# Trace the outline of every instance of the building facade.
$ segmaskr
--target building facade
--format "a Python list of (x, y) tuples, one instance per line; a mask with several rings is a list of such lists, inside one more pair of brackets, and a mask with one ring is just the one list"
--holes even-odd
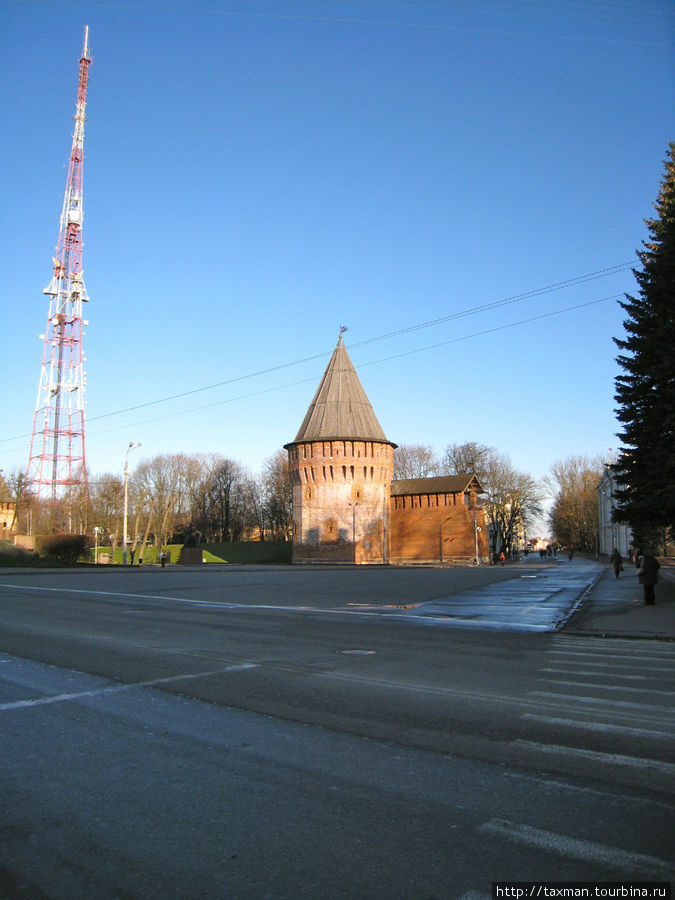
[(12, 539), (15, 529), (15, 512), (16, 504), (11, 501), (0, 501), (0, 538), (5, 539)]
[(293, 493), (293, 563), (343, 563), (370, 564), (485, 559), (487, 555), (487, 536), (483, 514), (476, 501), (481, 486), (473, 475), (393, 482), (394, 452), (397, 445), (388, 440), (376, 416), (340, 337), (336, 348), (294, 441), (286, 445)]
[(599, 520), (598, 531), (599, 553), (610, 555), (616, 547), (623, 557), (627, 557), (632, 541), (632, 531), (628, 524), (614, 522), (612, 518), (613, 511), (616, 506), (615, 492), (616, 484), (613, 471), (610, 465), (605, 465), (603, 474), (597, 489), (598, 495), (598, 506)]

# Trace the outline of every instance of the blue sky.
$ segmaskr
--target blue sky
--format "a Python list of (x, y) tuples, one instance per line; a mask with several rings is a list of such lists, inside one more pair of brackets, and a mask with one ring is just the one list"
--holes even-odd
[(257, 471), (268, 456), (294, 438), (339, 335), (339, 328), (382, 426), (392, 442), (431, 444), (440, 453), (449, 443), (477, 440), (509, 454), (515, 466), (539, 478), (555, 460), (574, 454), (605, 454), (617, 445), (612, 382), (617, 372), (612, 335), (621, 335), (623, 314), (614, 297), (636, 288), (630, 269), (651, 217), (673, 122), (675, 28), (671, 3), (568, 0), (406, 0), (129, 0), (114, 2), (1, 2), (2, 215), (0, 237), (5, 259), (0, 469), (26, 467), (48, 304), (42, 290), (49, 280), (66, 177), (84, 25), (89, 25), (91, 57), (85, 140), (83, 261), (87, 292), (87, 458), (91, 472), (121, 471), (129, 441), (143, 442), (133, 461), (164, 452), (219, 452)]

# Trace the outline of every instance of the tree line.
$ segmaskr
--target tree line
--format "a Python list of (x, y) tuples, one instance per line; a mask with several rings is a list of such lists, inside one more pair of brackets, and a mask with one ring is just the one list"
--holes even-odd
[[(141, 557), (148, 543), (160, 548), (170, 542), (181, 542), (188, 526), (199, 532), (204, 543), (222, 543), (252, 540), (290, 541), (292, 532), (292, 494), (287, 453), (281, 449), (266, 460), (260, 473), (253, 474), (239, 462), (218, 454), (161, 454), (141, 461), (127, 476), (127, 545)], [(429, 445), (403, 444), (394, 453), (394, 479), (408, 479), (474, 473), (483, 487), (481, 498), (494, 552), (503, 550), (508, 554), (521, 549), (525, 536), (535, 537), (534, 529), (549, 528), (553, 542), (584, 552), (597, 549), (598, 517), (597, 487), (604, 469), (601, 459), (575, 456), (556, 462), (542, 482), (516, 468), (505, 453), (476, 442), (450, 444), (440, 456)], [(92, 535), (96, 526), (99, 543), (112, 546), (112, 551), (123, 544), (124, 478), (118, 473), (103, 473), (89, 478), (89, 496), (81, 487), (55, 505), (35, 502), (26, 486), (24, 473), (15, 471), (0, 479), (0, 497), (15, 501), (13, 528), (21, 533), (80, 532)]]
[[(189, 525), (200, 533), (202, 541), (218, 543), (246, 540), (290, 540), (292, 496), (286, 451), (280, 450), (265, 461), (260, 473), (254, 475), (241, 463), (218, 454), (161, 454), (142, 461), (127, 475), (127, 535), (130, 547), (138, 551), (140, 558), (149, 542), (160, 547), (174, 540), (180, 541)], [(30, 494), (23, 472), (13, 471), (0, 480), (0, 497), (15, 502), (13, 528), (20, 533), (79, 532), (91, 534), (96, 527), (99, 543), (109, 544), (113, 550), (123, 544), (124, 498), (125, 492), (124, 477), (118, 473), (105, 472), (88, 478), (88, 492), (81, 486), (55, 503), (39, 502)]]

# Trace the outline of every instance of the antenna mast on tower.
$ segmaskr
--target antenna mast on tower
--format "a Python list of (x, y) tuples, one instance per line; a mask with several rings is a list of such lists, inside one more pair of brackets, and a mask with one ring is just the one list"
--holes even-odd
[(89, 324), (82, 317), (82, 303), (89, 301), (84, 284), (82, 266), (83, 181), (84, 130), (88, 71), (91, 60), (88, 50), (88, 26), (85, 26), (83, 51), (79, 63), (79, 75), (74, 130), (56, 254), (53, 258), (53, 277), (43, 292), (50, 297), (46, 332), (39, 337), (44, 343), (44, 348), (26, 479), (28, 489), (39, 499), (55, 501), (66, 494), (69, 498), (75, 485), (87, 486), (84, 425), (85, 421), (84, 399), (86, 380), (82, 350), (83, 325)]

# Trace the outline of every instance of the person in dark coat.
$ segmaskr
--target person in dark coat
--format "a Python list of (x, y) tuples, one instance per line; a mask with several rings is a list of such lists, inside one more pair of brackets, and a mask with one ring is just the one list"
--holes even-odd
[(623, 568), (621, 555), (617, 548), (614, 548), (610, 558), (611, 565), (613, 566), (616, 578), (619, 579), (619, 573)]
[(657, 559), (646, 550), (640, 558), (640, 564), (638, 570), (638, 576), (639, 582), (643, 585), (644, 597), (644, 601), (646, 605), (655, 605), (655, 586), (658, 580), (658, 571), (660, 565)]

